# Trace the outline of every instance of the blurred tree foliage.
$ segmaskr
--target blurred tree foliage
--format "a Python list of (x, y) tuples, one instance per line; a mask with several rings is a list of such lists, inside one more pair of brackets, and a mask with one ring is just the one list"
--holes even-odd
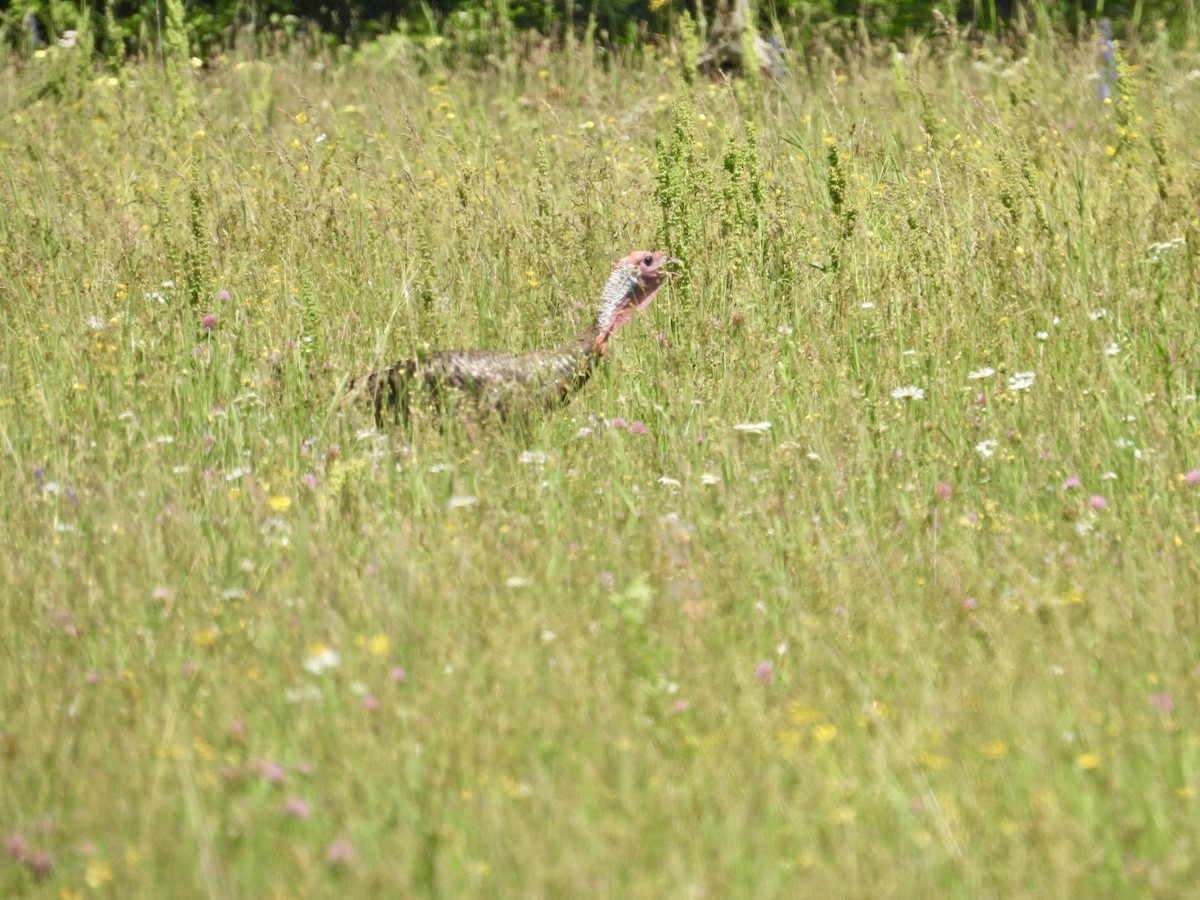
[[(192, 50), (201, 56), (217, 47), (233, 47), (241, 36), (270, 32), (292, 37), (300, 32), (322, 42), (359, 43), (403, 25), (411, 34), (465, 34), (498, 29), (507, 32), (534, 30), (552, 37), (589, 32), (608, 45), (635, 43), (648, 35), (673, 33), (676, 17), (686, 11), (699, 22), (712, 22), (718, 0), (346, 0), (190, 0), (185, 4)], [(815, 30), (842, 23), (844, 34), (865, 33), (875, 39), (896, 40), (931, 29), (939, 19), (973, 26), (986, 33), (999, 33), (1017, 14), (1040, 18), (1074, 34), (1089, 28), (1088, 22), (1104, 17), (1122, 24), (1117, 33), (1131, 39), (1162, 22), (1180, 44), (1196, 40), (1200, 0), (867, 0), (757, 0), (758, 20), (764, 29), (778, 30), (788, 43), (806, 40)], [(67, 29), (78, 29), (84, 16), (97, 39), (97, 51), (105, 54), (103, 16), (110, 4), (128, 53), (147, 53), (159, 44), (164, 0), (8, 0), (0, 5), (0, 39), (18, 51), (29, 51), (58, 39)]]

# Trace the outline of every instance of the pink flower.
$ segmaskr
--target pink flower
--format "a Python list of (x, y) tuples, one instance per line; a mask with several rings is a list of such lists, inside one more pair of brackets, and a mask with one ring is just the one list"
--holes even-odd
[(19, 833), (12, 833), (5, 838), (5, 851), (7, 855), (15, 860), (20, 861), (24, 860), (27, 852), (27, 847), (24, 839)]
[(217, 326), (217, 318), (214, 314), (208, 313), (202, 319), (202, 327), (208, 331), (212, 331)]
[(344, 865), (348, 864), (354, 860), (356, 855), (356, 851), (352, 843), (347, 838), (338, 838), (331, 843), (327, 851), (326, 857), (329, 864), (335, 866)]
[(286, 778), (286, 772), (283, 767), (273, 762), (265, 761), (260, 764), (259, 771), (264, 779), (273, 784), (281, 784)]
[(764, 660), (757, 665), (754, 673), (757, 680), (764, 684), (771, 684), (774, 679), (774, 665), (768, 660)]
[(1076, 476), (1071, 476), (1064, 481), (1062, 485), (1063, 490), (1067, 491), (1082, 488), (1082, 481)]
[(964, 599), (963, 604), (964, 608), (968, 610), (975, 610), (977, 607), (977, 602), (975, 598), (969, 596)]
[(47, 851), (43, 850), (37, 850), (31, 855), (25, 858), (25, 862), (33, 871), (38, 880), (43, 880), (49, 877), (52, 866), (51, 859)]
[(690, 706), (690, 702), (686, 699), (680, 699), (675, 701), (672, 707), (672, 711), (676, 713), (682, 713), (688, 710)]
[(398, 684), (403, 684), (406, 680), (406, 669), (402, 666), (397, 666), (392, 669), (391, 676), (393, 683)]
[(88, 672), (85, 677), (88, 684), (93, 685), (97, 684), (101, 679), (99, 673), (93, 670)]
[(1105, 498), (1100, 495), (1092, 495), (1088, 501), (1088, 505), (1094, 510), (1103, 510), (1108, 508), (1108, 504)]
[(368, 694), (363, 697), (362, 702), (364, 710), (370, 713), (376, 712), (380, 707), (380, 702), (376, 696), (372, 694)]
[(947, 482), (939, 482), (936, 487), (935, 491), (937, 498), (944, 501), (950, 499), (952, 495), (952, 488)]
[(636, 434), (644, 434), (648, 433), (648, 429), (642, 421), (636, 420), (629, 425), (630, 432)]
[(625, 428), (627, 424), (625, 419), (621, 417), (617, 417), (610, 421), (610, 426), (613, 428)]
[(318, 484), (316, 475), (310, 472), (311, 473), (305, 473), (301, 478), (302, 484), (310, 489), (315, 490)]
[(1200, 484), (1200, 469), (1194, 469), (1187, 472), (1184, 477), (1185, 484), (1194, 485)]
[(230, 292), (226, 289), (219, 290), (218, 297), (222, 302), (228, 302), (231, 298)]
[(165, 601), (170, 599), (171, 593), (167, 587), (163, 586), (157, 586), (152, 593), (152, 598), (159, 601)]
[(285, 800), (282, 810), (284, 814), (299, 819), (304, 820), (310, 818), (312, 811), (310, 804), (303, 798), (296, 796), (290, 796)]
[(1166, 692), (1157, 693), (1151, 694), (1150, 699), (1151, 706), (1168, 715), (1172, 713), (1175, 708), (1175, 704), (1170, 694)]

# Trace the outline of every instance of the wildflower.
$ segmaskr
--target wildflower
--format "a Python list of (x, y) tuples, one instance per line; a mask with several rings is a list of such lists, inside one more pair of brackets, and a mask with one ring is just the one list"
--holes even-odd
[(1107, 317), (1108, 315), (1108, 310), (1102, 307), (1088, 315), (1091, 321), (1098, 321)]
[(379, 710), (380, 706), (380, 702), (376, 696), (372, 694), (367, 694), (363, 696), (362, 703), (363, 709), (369, 713), (373, 713)]
[(1045, 331), (1037, 331), (1035, 337), (1040, 341), (1044, 341), (1048, 340), (1049, 334)]
[(27, 851), (27, 847), (23, 837), (17, 833), (10, 833), (5, 840), (5, 851), (8, 856), (14, 860), (21, 861), (25, 858)]
[(1108, 508), (1107, 500), (1102, 495), (1092, 495), (1088, 500), (1089, 507), (1094, 510), (1103, 510)]
[(996, 739), (985, 744), (982, 751), (984, 756), (990, 759), (996, 760), (1001, 759), (1007, 756), (1009, 752), (1009, 745), (1005, 740)]
[(286, 773), (283, 767), (274, 762), (262, 762), (259, 767), (259, 773), (266, 781), (272, 784), (280, 784), (284, 782), (286, 778)]
[(983, 459), (991, 458), (998, 447), (998, 441), (994, 439), (988, 439), (974, 445), (976, 451)]
[(1151, 262), (1160, 262), (1163, 256), (1174, 250), (1186, 245), (1186, 239), (1181, 236), (1166, 242), (1154, 242), (1149, 245), (1149, 249), (1152, 255)]
[(68, 29), (63, 32), (62, 37), (57, 41), (60, 48), (67, 49), (75, 49), (77, 41), (77, 31), (73, 29)]
[(753, 434), (763, 434), (769, 431), (772, 426), (771, 421), (761, 421), (763, 422), (745, 423), (737, 424), (733, 426), (734, 430), (744, 433)]
[(763, 684), (771, 684), (774, 679), (774, 667), (772, 662), (768, 660), (764, 660), (756, 666), (754, 674), (756, 679)]
[(327, 851), (326, 856), (327, 861), (330, 865), (337, 866), (345, 865), (353, 862), (356, 856), (356, 851), (352, 843), (347, 838), (338, 838), (331, 843)]
[(705, 485), (715, 485), (721, 483), (721, 478), (713, 473), (707, 472), (701, 474), (700, 479), (701, 483)]
[(1121, 351), (1121, 349), (1118, 343), (1114, 341), (1109, 343), (1104, 349), (1104, 354), (1111, 357), (1119, 355)]
[(395, 666), (391, 672), (391, 680), (396, 684), (403, 684), (407, 679), (405, 667), (401, 666)]
[(282, 811), (286, 815), (303, 820), (310, 818), (312, 812), (310, 804), (303, 798), (296, 796), (291, 796), (285, 800)]
[(203, 316), (201, 324), (206, 331), (210, 331), (214, 330), (217, 324), (217, 318), (214, 314), (210, 313)]
[(924, 399), (925, 394), (923, 389), (916, 386), (906, 386), (898, 387), (891, 392), (891, 396), (896, 399), (906, 399), (919, 400)]
[(636, 434), (644, 434), (648, 433), (648, 428), (641, 420), (636, 420), (629, 425), (629, 432)]
[(221, 289), (218, 293), (218, 299), (223, 302), (229, 302), (231, 298), (230, 292), (226, 289)]
[(390, 651), (390, 640), (386, 634), (378, 633), (371, 638), (368, 643), (368, 649), (371, 654), (377, 656), (386, 656)]
[(519, 460), (522, 464), (531, 465), (542, 465), (546, 463), (547, 457), (545, 453), (541, 451), (527, 451), (522, 452)]
[(590, 427), (584, 426), (579, 429), (577, 433), (577, 437), (586, 437), (592, 434), (594, 432)]
[(24, 861), (34, 873), (38, 880), (44, 880), (49, 877), (52, 867), (52, 861), (47, 851), (43, 850), (39, 850), (28, 856)]
[(1172, 713), (1175, 708), (1175, 704), (1170, 694), (1166, 692), (1155, 693), (1150, 695), (1150, 702), (1152, 707), (1168, 715)]
[(670, 488), (678, 488), (682, 485), (680, 481), (665, 474), (658, 479), (658, 483)]
[(473, 496), (465, 495), (457, 495), (451, 497), (448, 502), (448, 508), (452, 510), (471, 507), (478, 503), (478, 498)]
[(610, 421), (610, 427), (617, 429), (625, 428), (627, 424), (626, 420), (622, 417), (616, 417)]
[(508, 588), (519, 588), (527, 586), (529, 583), (528, 579), (521, 576), (512, 576), (507, 578), (505, 583)]
[(861, 304), (859, 308), (866, 310), (870, 310), (875, 308), (875, 303), (868, 301)]
[(812, 729), (812, 734), (817, 743), (826, 744), (835, 740), (838, 734), (838, 729), (832, 724), (826, 723), (816, 725)]
[(1087, 752), (1078, 756), (1076, 760), (1078, 767), (1084, 771), (1092, 771), (1099, 767), (1101, 761), (1099, 755), (1093, 752)]
[(1071, 476), (1064, 481), (1062, 485), (1063, 490), (1067, 491), (1082, 488), (1082, 481), (1077, 476)]
[(1184, 481), (1187, 485), (1192, 486), (1200, 484), (1200, 469), (1193, 469), (1184, 474)]
[(317, 488), (318, 481), (316, 475), (310, 472), (311, 473), (305, 473), (301, 478), (301, 483), (306, 487), (313, 490)]
[(89, 670), (84, 678), (89, 685), (94, 685), (99, 683), (101, 679), (99, 673), (93, 670)]
[(268, 498), (268, 504), (271, 509), (276, 512), (284, 512), (288, 510), (292, 503), (291, 498), (285, 495), (273, 496)]
[(977, 607), (977, 600), (973, 597), (968, 596), (963, 601), (963, 606), (966, 610), (971, 611), (975, 610)]
[(92, 860), (86, 867), (84, 879), (87, 886), (93, 890), (98, 890), (113, 880), (113, 872), (111, 867), (108, 863), (98, 860)]
[(1008, 379), (1008, 386), (1011, 391), (1021, 391), (1026, 390), (1033, 385), (1036, 377), (1035, 373), (1031, 372), (1018, 372)]
[(935, 493), (938, 499), (945, 501), (951, 498), (953, 491), (951, 485), (945, 482), (939, 482), (935, 488)]
[(319, 675), (328, 669), (335, 668), (340, 664), (340, 656), (334, 649), (318, 643), (311, 648), (308, 656), (303, 663), (303, 667), (312, 674)]

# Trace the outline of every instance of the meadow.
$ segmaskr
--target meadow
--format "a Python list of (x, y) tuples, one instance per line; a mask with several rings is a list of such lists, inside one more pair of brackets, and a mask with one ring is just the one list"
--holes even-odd
[[(945, 33), (904, 47), (809, 48), (781, 77), (726, 83), (697, 78), (665, 41), (605, 55), (531, 42), (476, 66), (443, 40), (388, 38), (353, 53), (276, 52), (98, 67), (64, 46), (7, 63), (0, 80), (0, 504), (5, 538), (0, 553), (0, 894), (47, 897), (552, 896), (1186, 896), (1200, 878), (1200, 605), (1200, 326), (1198, 322), (1200, 55), (1153, 42), (1127, 48), (1040, 31), (978, 44)], [(368, 406), (343, 396), (349, 378), (426, 348), (546, 348), (586, 327), (611, 264), (634, 248), (671, 250), (685, 271), (611, 344), (603, 368), (565, 408), (490, 424), (417, 422), (377, 430)]]

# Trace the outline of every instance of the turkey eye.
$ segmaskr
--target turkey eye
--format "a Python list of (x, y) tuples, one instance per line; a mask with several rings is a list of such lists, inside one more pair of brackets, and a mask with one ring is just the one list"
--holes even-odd
[(646, 266), (651, 266), (653, 263), (653, 257), (650, 255), (648, 255), (644, 258), (643, 263)]

